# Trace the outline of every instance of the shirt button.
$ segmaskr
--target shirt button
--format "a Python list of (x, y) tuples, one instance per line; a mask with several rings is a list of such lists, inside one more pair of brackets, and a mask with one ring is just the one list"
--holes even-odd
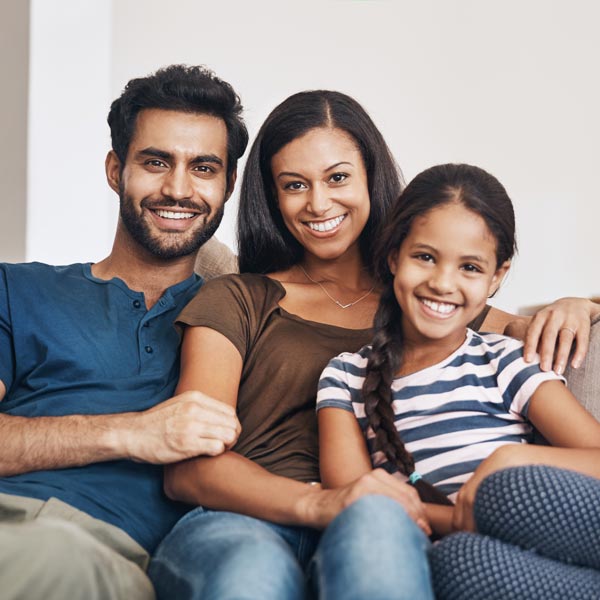
[(133, 307), (137, 309), (141, 307), (141, 302), (137, 299), (133, 301)]
[(149, 354), (153, 353), (153, 348), (150, 346), (145, 346), (145, 351)]
[(147, 321), (143, 323), (143, 327), (147, 327), (146, 328), (150, 326), (150, 322), (148, 321)]

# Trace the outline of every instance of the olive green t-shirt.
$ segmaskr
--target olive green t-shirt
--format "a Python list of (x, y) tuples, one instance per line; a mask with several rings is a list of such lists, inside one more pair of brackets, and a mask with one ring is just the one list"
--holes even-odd
[(221, 333), (231, 341), (242, 357), (243, 367), (238, 395), (237, 412), (242, 428), (241, 434), (233, 450), (257, 463), (272, 473), (302, 481), (319, 481), (317, 419), (315, 410), (317, 386), (320, 374), (331, 358), (344, 351), (355, 352), (371, 341), (372, 329), (349, 329), (305, 320), (282, 309), (278, 303), (285, 295), (285, 289), (280, 283), (262, 274), (225, 275), (206, 283), (178, 317), (178, 324), (209, 327)]

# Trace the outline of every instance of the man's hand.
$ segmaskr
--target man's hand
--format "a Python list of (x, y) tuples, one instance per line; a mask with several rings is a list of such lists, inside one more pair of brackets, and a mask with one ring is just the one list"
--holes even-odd
[(366, 495), (384, 495), (400, 503), (411, 518), (423, 531), (427, 535), (431, 535), (431, 529), (425, 515), (425, 509), (415, 489), (381, 469), (375, 469), (350, 484), (340, 488), (323, 490), (320, 485), (313, 485), (311, 491), (301, 500), (305, 504), (302, 509), (307, 516), (306, 522), (311, 523), (313, 527), (324, 528), (339, 514), (354, 502)]
[(167, 464), (202, 455), (215, 456), (232, 447), (236, 442), (241, 430), (234, 408), (197, 391), (187, 391), (157, 405), (150, 409), (139, 414), (133, 425), (133, 431), (126, 441), (128, 454), (133, 460), (158, 464)]

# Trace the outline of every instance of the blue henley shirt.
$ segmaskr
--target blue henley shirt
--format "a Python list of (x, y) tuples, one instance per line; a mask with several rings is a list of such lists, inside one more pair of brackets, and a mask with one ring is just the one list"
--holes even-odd
[[(8, 389), (0, 407), (1, 413), (26, 417), (78, 414), (105, 414), (145, 410), (172, 396), (179, 374), (179, 335), (173, 326), (174, 319), (200, 287), (202, 280), (196, 275), (169, 288), (151, 309), (147, 311), (143, 294), (130, 290), (121, 279), (101, 280), (92, 276), (90, 263), (57, 267), (36, 263), (22, 264), (0, 264), (0, 379)], [(80, 467), (31, 472), (0, 479), (0, 492), (45, 500), (55, 497), (97, 518), (122, 528), (150, 552), (186, 510), (185, 506), (168, 500), (162, 490), (162, 466), (119, 460), (97, 463)]]

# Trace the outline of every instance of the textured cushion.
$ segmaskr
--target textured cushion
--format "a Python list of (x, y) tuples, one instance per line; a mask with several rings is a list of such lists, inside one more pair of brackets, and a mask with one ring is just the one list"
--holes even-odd
[(195, 271), (207, 280), (211, 279), (220, 275), (238, 272), (238, 264), (236, 256), (229, 247), (218, 240), (213, 236), (202, 246), (198, 252), (195, 264)]
[(600, 316), (594, 320), (592, 326), (589, 350), (583, 365), (578, 369), (574, 369), (569, 366), (566, 371), (565, 374), (569, 388), (582, 404), (590, 412), (600, 421)]

